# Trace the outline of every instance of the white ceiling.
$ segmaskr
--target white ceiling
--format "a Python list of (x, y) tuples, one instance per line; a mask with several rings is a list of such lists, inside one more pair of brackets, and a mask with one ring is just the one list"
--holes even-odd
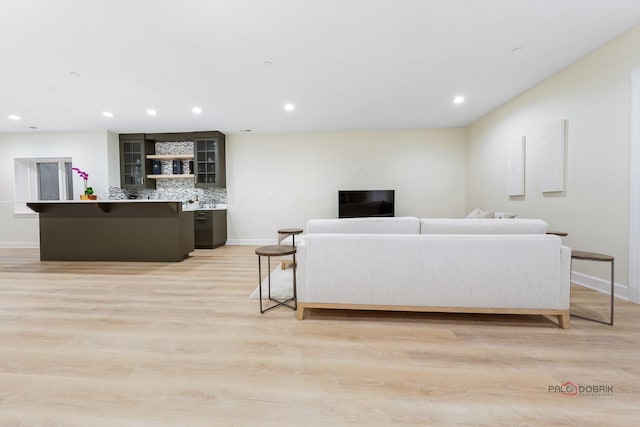
[[(158, 132), (203, 130), (271, 132), (463, 127), (640, 22), (640, 0), (0, 0), (0, 132), (29, 132), (107, 129), (118, 132)], [(466, 97), (466, 103), (454, 106), (452, 98), (460, 93)], [(297, 107), (290, 113), (282, 107), (289, 101)], [(190, 111), (196, 105), (204, 111), (198, 117)], [(159, 111), (154, 118), (145, 113), (149, 107)], [(516, 46), (525, 48), (519, 55), (510, 53)], [(114, 118), (104, 118), (103, 111), (113, 111)], [(21, 121), (7, 119), (8, 115), (20, 115)]]

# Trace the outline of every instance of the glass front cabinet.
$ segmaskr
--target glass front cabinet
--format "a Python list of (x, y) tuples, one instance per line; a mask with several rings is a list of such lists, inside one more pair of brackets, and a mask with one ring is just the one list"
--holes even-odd
[(146, 157), (148, 154), (154, 154), (155, 148), (153, 143), (145, 140), (144, 134), (122, 134), (120, 137), (120, 154), (121, 176), (121, 187), (125, 189), (142, 188), (155, 188), (155, 181), (146, 178), (149, 168), (149, 162)]
[(195, 166), (195, 186), (201, 188), (226, 187), (225, 168), (225, 137), (222, 133), (216, 132), (194, 132)]

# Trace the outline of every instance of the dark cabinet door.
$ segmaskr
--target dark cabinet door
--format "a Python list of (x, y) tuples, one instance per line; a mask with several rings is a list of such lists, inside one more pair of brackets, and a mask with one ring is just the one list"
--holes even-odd
[(135, 134), (124, 134), (120, 136), (120, 155), (121, 177), (121, 187), (125, 189), (144, 188), (155, 188), (155, 180), (147, 179), (146, 175), (150, 169), (150, 161), (145, 156), (154, 153), (154, 146), (152, 142), (144, 140), (144, 136)]
[(213, 248), (214, 241), (213, 238), (213, 228), (212, 211), (196, 211), (194, 214), (194, 228), (195, 248), (202, 249)]
[(227, 238), (227, 210), (216, 210), (212, 212), (213, 228), (213, 239), (214, 247), (225, 245)]
[(200, 249), (212, 249), (224, 245), (227, 238), (227, 231), (226, 210), (217, 210), (213, 211), (207, 210), (203, 210), (194, 212), (194, 230), (195, 248)]
[(224, 134), (220, 136), (214, 137), (195, 137), (195, 154), (194, 164), (195, 174), (195, 186), (198, 188), (226, 187), (225, 154), (225, 147)]

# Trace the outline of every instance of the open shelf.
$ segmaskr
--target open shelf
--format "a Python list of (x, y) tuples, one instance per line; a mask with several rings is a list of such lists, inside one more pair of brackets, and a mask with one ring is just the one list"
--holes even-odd
[(182, 160), (193, 159), (195, 155), (191, 154), (161, 154), (163, 155), (157, 154), (153, 154), (155, 155), (147, 155), (146, 157), (147, 159), (158, 160)]
[(154, 179), (172, 179), (189, 178), (193, 179), (195, 175), (193, 174), (179, 174), (175, 175), (171, 174), (162, 174), (158, 175), (147, 175), (147, 178)]

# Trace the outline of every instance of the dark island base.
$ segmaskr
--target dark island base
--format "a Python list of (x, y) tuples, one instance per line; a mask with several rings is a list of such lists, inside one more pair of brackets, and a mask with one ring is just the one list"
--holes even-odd
[(193, 212), (183, 212), (179, 202), (100, 202), (84, 201), (80, 202), (54, 203), (50, 202), (28, 203), (28, 206), (40, 214), (40, 260), (45, 261), (115, 261), (178, 262), (186, 258), (194, 249), (194, 228)]

